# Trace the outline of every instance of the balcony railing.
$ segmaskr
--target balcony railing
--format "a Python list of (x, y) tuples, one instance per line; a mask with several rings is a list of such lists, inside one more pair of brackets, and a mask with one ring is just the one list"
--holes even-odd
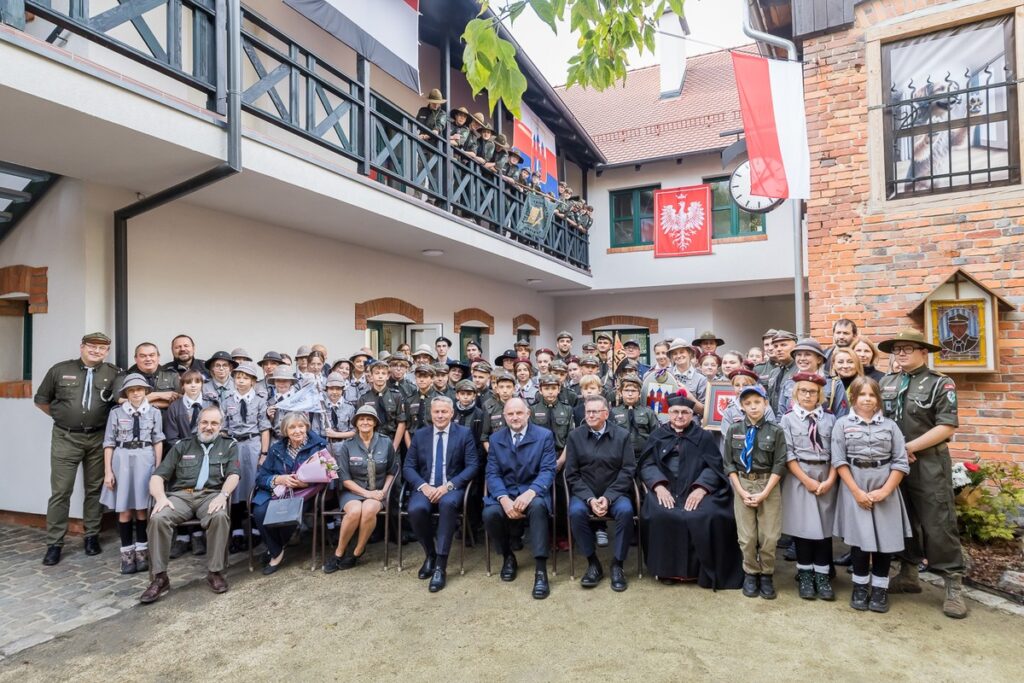
[[(413, 117), (369, 87), (368, 69), (360, 69), (360, 78), (351, 77), (276, 29), (264, 18), (243, 6), (241, 36), (243, 63), (242, 110), (356, 163), (359, 172), (578, 268), (589, 270), (589, 235), (554, 215), (545, 234), (519, 229), (526, 198), (522, 189), (451, 149), (447, 139), (435, 136)], [(95, 15), (90, 13), (88, 0), (0, 0), (8, 8), (23, 3), (26, 10), (56, 26), (47, 40), (52, 43), (66, 30), (155, 70), (206, 95), (206, 108), (223, 113), (226, 99), (227, 43), (225, 26), (226, 0), (116, 0), (116, 5)], [(123, 31), (113, 31), (130, 22), (138, 39), (127, 43)], [(160, 38), (151, 28), (150, 20), (162, 27)], [(183, 45), (192, 46), (188, 54), (183, 53)]]

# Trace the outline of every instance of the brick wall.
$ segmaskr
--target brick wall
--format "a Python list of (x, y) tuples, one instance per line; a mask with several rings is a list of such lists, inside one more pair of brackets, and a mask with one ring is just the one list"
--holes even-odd
[[(1024, 190), (1020, 186), (982, 194), (967, 192), (937, 196), (896, 206), (883, 200), (870, 202), (871, 171), (868, 150), (873, 140), (869, 134), (867, 29), (895, 16), (946, 3), (936, 0), (874, 0), (859, 4), (854, 28), (804, 41), (805, 87), (812, 174), (812, 198), (807, 204), (810, 313), (812, 335), (823, 341), (831, 339), (831, 322), (840, 316), (857, 320), (866, 335), (876, 340), (903, 327), (923, 328), (923, 320), (907, 316), (912, 309), (959, 266), (1012, 304), (1014, 311), (999, 313), (998, 371), (990, 374), (951, 374), (958, 386), (961, 426), (951, 447), (957, 456), (1024, 461), (1024, 394), (1020, 391), (1024, 377), (1024, 313)], [(888, 362), (883, 356), (878, 365), (884, 369)]]

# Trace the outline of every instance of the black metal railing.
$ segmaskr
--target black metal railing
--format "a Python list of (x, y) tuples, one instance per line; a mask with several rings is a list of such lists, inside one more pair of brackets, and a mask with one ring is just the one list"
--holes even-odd
[(939, 81), (928, 78), (924, 84), (907, 83), (903, 88), (891, 83), (888, 104), (884, 106), (887, 197), (891, 199), (1020, 183), (1020, 165), (1017, 132), (1016, 81), (1010, 69), (986, 69), (973, 74), (969, 70), (959, 77), (948, 73)]
[[(360, 172), (399, 191), (408, 193), (500, 235), (585, 270), (589, 270), (589, 236), (556, 215), (545, 232), (520, 228), (527, 194), (521, 188), (451, 148), (446, 137), (437, 137), (411, 115), (369, 88), (368, 69), (360, 69), (360, 79), (351, 77), (283, 33), (258, 14), (242, 6), (241, 39), (243, 58), (242, 109), (247, 113), (330, 150), (356, 163)], [(0, 0), (6, 9), (24, 2), (24, 9), (55, 25), (47, 40), (52, 43), (66, 32), (80, 36), (206, 94), (209, 110), (226, 112), (226, 0), (116, 0), (118, 5), (93, 15), (88, 0)], [(129, 35), (116, 29), (130, 23), (135, 31)], [(153, 30), (150, 20), (162, 27), (159, 33)], [(188, 55), (182, 49), (187, 43), (192, 46)]]

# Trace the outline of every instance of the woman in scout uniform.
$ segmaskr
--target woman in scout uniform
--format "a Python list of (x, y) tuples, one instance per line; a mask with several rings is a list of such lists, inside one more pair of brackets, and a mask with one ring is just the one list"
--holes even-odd
[(705, 352), (699, 357), (698, 365), (700, 373), (710, 382), (725, 379), (721, 373), (722, 359), (715, 352)]
[[(793, 347), (791, 353), (796, 373), (810, 373), (822, 374), (822, 368), (826, 359), (824, 351), (818, 342), (813, 339), (804, 339)], [(834, 378), (826, 382), (823, 405), (824, 409), (837, 417), (844, 415), (850, 410), (843, 385), (838, 379)], [(793, 389), (794, 382), (791, 374), (781, 373), (780, 378), (781, 383), (778, 396), (778, 415), (783, 415), (788, 412), (792, 403)]]
[(835, 597), (829, 578), (832, 555), (832, 537), (834, 524), (837, 474), (831, 463), (831, 439), (836, 418), (821, 408), (826, 379), (815, 373), (798, 373), (795, 377), (792, 410), (783, 416), (780, 423), (786, 437), (788, 477), (782, 483), (782, 532), (795, 540), (798, 588), (800, 598), (811, 600), (817, 597), (830, 601)]
[(258, 370), (253, 362), (242, 362), (231, 372), (235, 390), (225, 398), (221, 406), (224, 416), (223, 432), (236, 441), (239, 459), (239, 482), (233, 491), (231, 501), (232, 535), (228, 552), (237, 553), (247, 549), (244, 531), (245, 508), (255, 484), (257, 469), (266, 456), (270, 446), (270, 434), (271, 424), (268, 414), (267, 400), (255, 391), (255, 384), (258, 378)]
[[(324, 566), (325, 574), (354, 567), (363, 553), (377, 523), (378, 513), (382, 508), (399, 469), (399, 460), (390, 438), (377, 433), (378, 417), (373, 405), (362, 405), (355, 413), (356, 436), (344, 442), (338, 464), (340, 486), (339, 507), (344, 511), (337, 549), (327, 559)], [(355, 538), (355, 546), (350, 551), (349, 544)]]
[(513, 367), (514, 373), (516, 380), (516, 391), (515, 395), (525, 400), (528, 404), (534, 401), (538, 392), (538, 387), (533, 378), (533, 367), (531, 361), (526, 359), (519, 359), (514, 362)]
[(888, 611), (889, 569), (893, 555), (904, 550), (904, 538), (911, 536), (912, 530), (899, 484), (910, 470), (904, 437), (894, 421), (885, 417), (882, 411), (882, 396), (878, 383), (871, 379), (862, 377), (855, 380), (850, 389), (853, 405), (852, 412), (836, 421), (832, 438), (832, 462), (844, 484), (839, 491), (834, 530), (851, 548), (854, 587), (850, 604), (855, 610), (869, 610), (882, 613)]
[(161, 459), (164, 439), (161, 411), (149, 405), (145, 397), (152, 389), (141, 374), (133, 373), (126, 377), (120, 392), (125, 401), (109, 412), (103, 444), (104, 450), (104, 485), (99, 502), (118, 513), (118, 526), (121, 539), (121, 574), (129, 574), (149, 570), (148, 554), (147, 513), (150, 504), (149, 479)]
[[(730, 373), (728, 379), (736, 393), (722, 413), (721, 433), (724, 433), (731, 424), (742, 421), (744, 417), (738, 398), (739, 394), (745, 388), (759, 383), (759, 377), (756, 372), (746, 367), (742, 367)], [(779, 420), (769, 404), (765, 412), (765, 419), (769, 422), (778, 424)]]

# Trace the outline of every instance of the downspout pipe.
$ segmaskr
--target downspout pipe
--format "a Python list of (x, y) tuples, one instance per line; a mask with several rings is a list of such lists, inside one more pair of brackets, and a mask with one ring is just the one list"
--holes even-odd
[[(804, 298), (803, 249), (801, 199), (790, 199), (792, 207), (794, 231), (793, 235), (795, 332), (800, 339), (807, 337), (806, 315)], [(751, 22), (750, 14), (754, 9), (749, 3), (743, 15), (743, 31), (745, 35), (757, 41), (785, 49), (789, 60), (798, 61), (798, 55), (796, 46), (794, 42), (754, 28)]]
[(227, 20), (227, 100), (226, 117), (228, 140), (226, 161), (211, 169), (114, 211), (114, 291), (116, 364), (122, 368), (128, 368), (128, 222), (132, 219), (240, 172), (242, 168), (241, 153), (241, 0), (226, 0)]

